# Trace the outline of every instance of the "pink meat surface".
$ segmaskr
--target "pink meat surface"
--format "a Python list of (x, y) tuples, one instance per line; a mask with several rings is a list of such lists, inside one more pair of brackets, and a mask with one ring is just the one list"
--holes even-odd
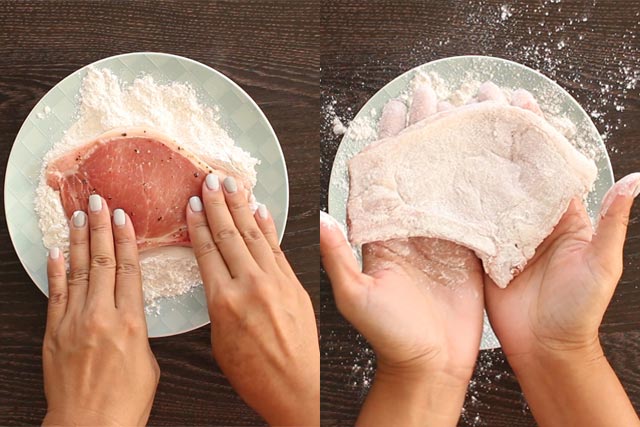
[(46, 172), (47, 184), (59, 192), (64, 210), (69, 219), (75, 210), (87, 210), (89, 194), (99, 194), (106, 199), (110, 209), (121, 208), (128, 213), (135, 228), (140, 250), (169, 245), (190, 245), (186, 224), (185, 210), (189, 197), (200, 194), (202, 183), (208, 173), (215, 172), (222, 176), (231, 174), (225, 171), (213, 168), (170, 138), (153, 131), (136, 128), (110, 131), (72, 151), (49, 162)]

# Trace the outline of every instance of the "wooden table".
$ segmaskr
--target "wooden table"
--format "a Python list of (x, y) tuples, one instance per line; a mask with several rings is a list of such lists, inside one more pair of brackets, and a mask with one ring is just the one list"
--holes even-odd
[[(421, 1), (325, 1), (323, 8), (321, 57), (322, 103), (325, 108), (334, 101), (338, 116), (350, 120), (375, 92), (396, 76), (416, 66), (439, 58), (468, 54), (491, 55), (513, 60), (542, 71), (568, 90), (594, 117), (600, 132), (609, 134), (607, 142), (616, 178), (640, 169), (640, 84), (632, 89), (631, 77), (624, 78), (626, 67), (638, 74), (640, 39), (631, 39), (631, 32), (638, 33), (639, 1), (615, 2), (570, 1), (531, 1), (527, 2), (496, 0), (470, 1), (437, 0)], [(355, 420), (372, 374), (371, 353), (365, 343), (337, 312), (328, 281), (324, 273), (321, 277), (321, 302), (322, 408), (323, 426), (349, 426)], [(636, 407), (640, 409), (640, 215), (640, 207), (636, 206), (631, 217), (624, 262), (625, 271), (601, 328), (601, 338), (607, 355)], [(501, 351), (482, 351), (459, 426), (530, 426), (535, 425), (516, 380)], [(321, 207), (325, 209), (331, 163), (341, 139), (333, 135), (330, 124), (324, 119), (321, 134)]]
[[(181, 0), (173, 2), (24, 1), (0, 2), (0, 169), (4, 172), (13, 141), (24, 119), (39, 99), (57, 82), (80, 67), (104, 57), (132, 51), (159, 51), (187, 56), (217, 69), (242, 86), (264, 111), (280, 140), (286, 160), (291, 185), (289, 216), (283, 247), (300, 279), (312, 296), (317, 313), (319, 308), (318, 243), (318, 189), (319, 67), (318, 9), (316, 5), (303, 3), (292, 5), (274, 1), (220, 3)], [(46, 409), (42, 384), (41, 345), (45, 322), (46, 300), (24, 271), (10, 243), (2, 208), (0, 237), (0, 425), (34, 425), (41, 422)], [(208, 326), (179, 336), (152, 340), (152, 348), (163, 371), (150, 420), (150, 425), (262, 425), (263, 421), (235, 393), (211, 357)]]

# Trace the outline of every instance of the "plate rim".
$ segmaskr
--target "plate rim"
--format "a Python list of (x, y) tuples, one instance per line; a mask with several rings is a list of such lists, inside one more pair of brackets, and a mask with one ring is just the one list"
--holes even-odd
[[(21, 256), (16, 247), (12, 227), (9, 222), (6, 193), (7, 193), (7, 180), (11, 157), (17, 140), (27, 125), (28, 120), (37, 110), (49, 93), (64, 82), (85, 70), (106, 61), (131, 56), (148, 55), (169, 57), (201, 66), (224, 80), (231, 86), (245, 96), (257, 111), (259, 116), (267, 125), (268, 131), (275, 140), (284, 169), (285, 205), (282, 229), (278, 236), (280, 244), (283, 240), (288, 220), (290, 204), (290, 188), (286, 160), (280, 141), (267, 117), (255, 100), (238, 84), (223, 73), (208, 65), (196, 60), (179, 55), (154, 51), (136, 51), (118, 54), (98, 59), (75, 70), (58, 81), (42, 95), (24, 119), (12, 143), (4, 173), (3, 194), (5, 219), (10, 241), (22, 267), (38, 290), (48, 299), (48, 283), (46, 291), (40, 287), (23, 261)], [(203, 323), (180, 331), (157, 335), (148, 335), (148, 339), (167, 337), (187, 333), (207, 325), (211, 323), (209, 319)]]
[[(609, 169), (609, 177), (615, 184), (615, 178), (611, 161), (604, 142), (600, 133), (587, 112), (577, 100), (563, 87), (555, 81), (541, 72), (525, 65), (511, 60), (496, 56), (482, 55), (457, 55), (438, 59), (417, 65), (403, 72), (386, 83), (373, 94), (367, 100), (358, 111), (355, 115), (354, 119), (367, 107), (370, 102), (388, 86), (427, 65), (456, 60), (469, 59), (482, 59), (497, 60), (536, 74), (559, 89), (588, 119), (590, 131), (597, 135), (597, 140), (605, 147), (604, 154), (604, 159)], [(334, 178), (334, 174), (337, 174), (334, 161), (329, 178), (329, 186), (327, 194), (327, 208), (330, 214), (331, 208), (331, 197), (332, 189), (331, 182)], [(340, 147), (347, 136), (346, 132), (340, 140), (335, 158)]]

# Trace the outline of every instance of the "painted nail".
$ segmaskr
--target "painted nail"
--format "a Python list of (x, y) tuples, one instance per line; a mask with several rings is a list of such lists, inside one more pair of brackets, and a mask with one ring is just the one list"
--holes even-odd
[(102, 208), (102, 200), (100, 196), (96, 194), (92, 194), (89, 198), (89, 207), (91, 212), (99, 212)]
[(213, 174), (208, 174), (205, 179), (205, 181), (207, 188), (213, 191), (218, 191), (220, 187), (219, 181), (219, 177), (217, 175)]
[(229, 193), (235, 193), (237, 190), (237, 185), (236, 181), (233, 177), (229, 176), (224, 179), (223, 183), (225, 190)]
[(258, 213), (259, 217), (263, 219), (267, 219), (268, 217), (268, 211), (265, 205), (264, 204), (260, 204), (258, 207)]
[(59, 257), (60, 253), (59, 248), (55, 247), (53, 247), (49, 249), (49, 258), (53, 260), (57, 259)]
[(198, 196), (194, 196), (189, 199), (189, 205), (192, 211), (195, 212), (201, 212), (203, 208), (202, 202)]
[(124, 226), (126, 221), (126, 217), (124, 211), (121, 209), (115, 209), (113, 213), (113, 221), (116, 226), (120, 227)]
[(608, 191), (603, 200), (601, 210), (600, 217), (604, 217), (617, 195), (636, 197), (640, 194), (640, 172), (638, 173), (633, 173), (626, 176), (621, 179)]
[(79, 228), (85, 226), (86, 222), (86, 214), (82, 211), (75, 211), (72, 216), (72, 220), (74, 227)]

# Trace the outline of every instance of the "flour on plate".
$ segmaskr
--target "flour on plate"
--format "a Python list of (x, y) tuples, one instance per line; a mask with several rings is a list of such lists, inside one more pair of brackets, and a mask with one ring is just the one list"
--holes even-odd
[[(217, 106), (212, 108), (201, 104), (194, 89), (187, 84), (179, 83), (160, 84), (148, 75), (135, 79), (131, 85), (125, 85), (108, 69), (89, 68), (82, 82), (79, 100), (79, 112), (77, 120), (65, 133), (62, 139), (54, 144), (43, 160), (39, 184), (36, 193), (35, 205), (45, 248), (60, 247), (68, 260), (69, 232), (67, 222), (58, 192), (46, 185), (44, 174), (48, 162), (113, 128), (139, 126), (152, 128), (177, 140), (191, 151), (205, 159), (210, 158), (225, 162), (227, 169), (247, 178), (255, 185), (257, 160), (237, 146), (220, 123)], [(193, 252), (189, 248), (167, 247), (141, 253), (142, 279), (147, 310), (156, 309), (155, 301), (161, 297), (169, 297), (184, 294), (199, 284), (201, 280)]]

